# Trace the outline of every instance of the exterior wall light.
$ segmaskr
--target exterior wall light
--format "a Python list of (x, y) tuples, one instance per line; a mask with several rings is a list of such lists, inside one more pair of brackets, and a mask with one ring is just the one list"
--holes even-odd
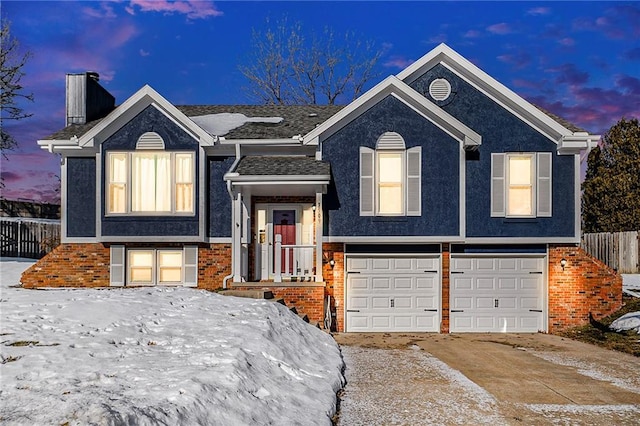
[(335, 265), (335, 261), (334, 259), (330, 259), (329, 262), (328, 262), (332, 269)]
[(567, 264), (567, 260), (564, 258), (562, 258), (560, 262), (560, 264), (562, 268), (563, 272), (565, 268), (565, 267)]

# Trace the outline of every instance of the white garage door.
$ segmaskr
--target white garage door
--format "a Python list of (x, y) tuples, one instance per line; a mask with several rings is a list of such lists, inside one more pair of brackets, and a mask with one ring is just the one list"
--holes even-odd
[(450, 332), (529, 332), (546, 331), (546, 289), (544, 271), (546, 257), (451, 257), (450, 303)]
[(402, 331), (421, 331), (438, 332), (440, 323), (440, 255), (425, 256), (389, 257), (355, 256), (347, 256), (346, 317), (346, 331), (351, 332)]

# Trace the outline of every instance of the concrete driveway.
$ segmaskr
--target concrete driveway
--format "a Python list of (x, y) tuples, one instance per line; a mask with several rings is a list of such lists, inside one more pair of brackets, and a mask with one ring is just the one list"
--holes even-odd
[(640, 425), (640, 358), (607, 350), (556, 336), (541, 334), (470, 334), (440, 335), (436, 334), (345, 333), (334, 336), (341, 347), (346, 365), (347, 384), (342, 395), (338, 425), (490, 424), (631, 425)]

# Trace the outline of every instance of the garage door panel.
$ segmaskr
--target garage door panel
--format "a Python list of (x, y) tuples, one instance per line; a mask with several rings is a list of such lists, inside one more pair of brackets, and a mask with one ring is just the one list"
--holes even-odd
[(373, 258), (371, 261), (371, 269), (375, 271), (388, 271), (392, 270), (392, 263), (391, 259), (381, 258)]
[(515, 290), (518, 288), (517, 283), (517, 278), (514, 278), (511, 277), (507, 278), (499, 278), (498, 281), (498, 288), (502, 290)]
[(374, 290), (387, 290), (391, 289), (391, 278), (389, 277), (375, 277), (371, 279), (372, 283), (371, 288)]
[(411, 277), (395, 277), (393, 280), (394, 283), (393, 288), (396, 289), (404, 290), (409, 289), (410, 291), (413, 287), (413, 281)]
[[(476, 309), (488, 309), (493, 310), (494, 308), (494, 298), (492, 297), (476, 297), (475, 300), (476, 301), (475, 306)], [(473, 305), (472, 301), (469, 305)]]
[(353, 309), (365, 309), (369, 308), (369, 298), (365, 297), (353, 297), (349, 299), (348, 308)]
[(493, 290), (495, 286), (494, 278), (479, 278), (475, 280), (475, 289), (480, 290)]
[(347, 275), (346, 296), (347, 302), (346, 331), (439, 331), (440, 317), (440, 277), (439, 270), (440, 256), (422, 257), (413, 256), (381, 257), (352, 255), (347, 257)]
[(544, 308), (546, 287), (543, 275), (546, 256), (533, 257), (501, 256), (467, 256), (458, 258), (453, 255), (451, 261), (450, 328), (452, 332), (535, 332), (545, 329)]
[(423, 277), (425, 276), (419, 276), (415, 278), (416, 288), (418, 290), (430, 290), (435, 291), (439, 288), (438, 275), (433, 273), (432, 276)]
[(365, 277), (361, 277), (357, 276), (351, 279), (348, 283), (349, 290), (364, 290), (368, 289), (369, 285), (369, 279)]
[(416, 308), (421, 309), (438, 309), (439, 302), (438, 298), (434, 296), (428, 297), (424, 297), (418, 296), (415, 300), (415, 304)]
[(456, 277), (453, 279), (453, 283), (452, 288), (456, 290), (471, 290), (473, 287), (473, 280), (472, 278), (460, 277)]
[(415, 269), (418, 271), (438, 271), (440, 268), (440, 263), (439, 258), (419, 258), (414, 260), (416, 265)]

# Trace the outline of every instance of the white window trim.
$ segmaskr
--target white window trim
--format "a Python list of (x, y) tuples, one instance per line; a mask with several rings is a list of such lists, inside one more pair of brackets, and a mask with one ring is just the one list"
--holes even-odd
[[(104, 200), (106, 217), (139, 216), (178, 216), (193, 217), (196, 213), (196, 157), (194, 151), (170, 151), (148, 150), (140, 150), (138, 151), (108, 151), (106, 157), (105, 166), (107, 169), (105, 172), (105, 191)], [(157, 153), (170, 153), (171, 181), (171, 204), (171, 210), (159, 212), (155, 211), (132, 211), (132, 159), (134, 154), (142, 152), (154, 154)], [(192, 158), (192, 212), (176, 211), (176, 154), (190, 154)], [(109, 212), (110, 203), (109, 196), (110, 192), (111, 177), (110, 156), (114, 154), (125, 154), (126, 158), (127, 180), (125, 184), (125, 212), (119, 213)]]
[[(536, 154), (527, 152), (528, 153), (505, 153), (505, 183), (504, 187), (505, 195), (505, 218), (535, 218), (537, 211), (537, 171)], [(531, 182), (531, 214), (527, 215), (515, 215), (509, 214), (510, 206), (509, 195), (511, 186), (510, 169), (510, 159), (514, 157), (529, 157), (531, 160), (530, 178)]]

